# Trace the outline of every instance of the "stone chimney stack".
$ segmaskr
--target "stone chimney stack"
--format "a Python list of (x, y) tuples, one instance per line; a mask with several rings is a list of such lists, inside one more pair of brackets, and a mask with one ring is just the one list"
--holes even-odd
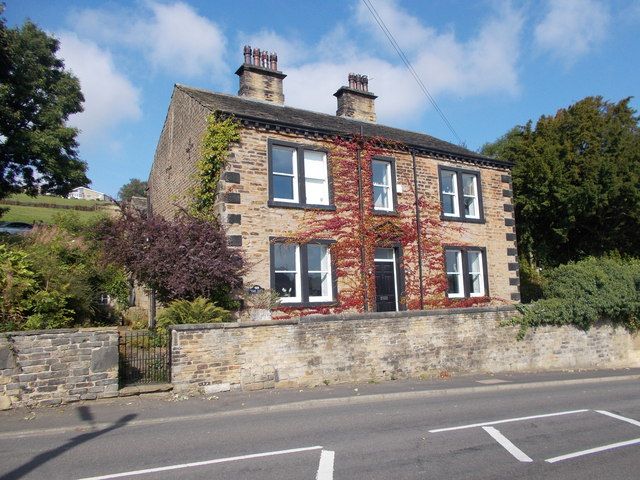
[(343, 86), (333, 95), (337, 97), (337, 102), (338, 106), (336, 114), (341, 117), (345, 117), (372, 122), (376, 122), (375, 103), (377, 96), (368, 91), (368, 77), (365, 75), (359, 75), (350, 73), (348, 77), (348, 86)]
[(256, 48), (253, 49), (249, 46), (245, 46), (243, 51), (244, 57), (244, 64), (235, 72), (239, 77), (239, 87), (238, 96), (245, 97), (270, 102), (280, 105), (284, 104), (283, 84), (282, 80), (287, 76), (277, 69), (277, 55), (274, 53), (269, 53)]

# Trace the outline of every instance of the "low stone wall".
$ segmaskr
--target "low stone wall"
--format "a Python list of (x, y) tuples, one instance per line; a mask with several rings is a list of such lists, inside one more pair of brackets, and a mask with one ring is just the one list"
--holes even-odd
[(501, 307), (310, 317), (283, 322), (241, 323), (174, 326), (172, 336), (172, 382), (176, 391), (246, 389), (309, 386), (325, 383), (374, 381), (401, 378), (420, 378), (434, 376), (442, 372), (497, 372), (627, 367), (640, 366), (640, 336), (609, 325), (599, 325), (585, 332), (572, 327), (545, 327), (529, 331), (523, 341), (516, 341), (517, 327), (500, 325), (501, 321), (517, 315), (516, 309), (510, 307)]
[(118, 333), (116, 328), (96, 328), (94, 329), (67, 329), (0, 333), (0, 409), (23, 406), (52, 405), (80, 400), (118, 396)]

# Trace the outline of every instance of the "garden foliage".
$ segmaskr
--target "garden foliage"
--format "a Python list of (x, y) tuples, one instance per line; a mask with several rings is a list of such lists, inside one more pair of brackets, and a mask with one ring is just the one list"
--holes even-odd
[(137, 281), (156, 291), (156, 298), (165, 304), (177, 299), (192, 300), (201, 297), (216, 301), (223, 306), (230, 306), (230, 294), (241, 285), (241, 276), (243, 260), (239, 252), (228, 247), (225, 233), (216, 222), (183, 214), (170, 221), (158, 216), (148, 216), (126, 208), (122, 216), (113, 222), (106, 224), (101, 232), (105, 254), (110, 261), (126, 268)]
[(193, 324), (216, 323), (226, 321), (230, 319), (230, 312), (207, 299), (202, 297), (198, 297), (193, 300), (176, 300), (172, 302), (166, 307), (159, 311), (157, 321), (157, 329), (166, 331), (169, 326), (183, 324)]
[[(60, 328), (79, 326), (92, 326), (115, 323), (117, 310), (124, 308), (128, 301), (129, 284), (124, 269), (104, 263), (99, 245), (95, 240), (93, 232), (95, 225), (81, 223), (73, 214), (59, 215), (58, 226), (38, 226), (28, 235), (0, 245), (0, 331), (33, 329)], [(108, 296), (112, 301), (106, 305), (104, 300)]]
[(574, 325), (586, 331), (598, 321), (607, 321), (634, 331), (640, 327), (640, 259), (622, 259), (618, 257), (608, 257), (598, 258), (590, 257), (581, 261), (560, 266), (545, 273), (545, 280), (542, 293), (543, 298), (536, 302), (519, 307), (523, 315), (516, 321), (522, 325), (520, 336), (524, 335), (527, 328), (545, 325)]

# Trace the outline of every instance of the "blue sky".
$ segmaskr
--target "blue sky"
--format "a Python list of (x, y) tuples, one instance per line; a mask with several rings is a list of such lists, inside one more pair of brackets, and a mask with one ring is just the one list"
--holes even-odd
[[(19, 25), (29, 18), (61, 41), (60, 57), (79, 78), (86, 99), (84, 112), (73, 117), (70, 122), (81, 129), (80, 154), (88, 163), (93, 188), (115, 196), (119, 188), (131, 178), (147, 179), (174, 82), (235, 95), (239, 84), (234, 73), (242, 61), (242, 46), (246, 44), (278, 53), (280, 69), (289, 76), (283, 81), (286, 105), (335, 114), (336, 101), (332, 94), (345, 83), (349, 72), (369, 75), (369, 88), (379, 97), (376, 102), (379, 123), (424, 132), (455, 143), (459, 143), (425, 98), (361, 0), (269, 1), (264, 0), (170, 1), (151, 0), (135, 1), (8, 0), (5, 14), (9, 25)], [(372, 0), (373, 4), (460, 137), (472, 151), (502, 135), (513, 126), (555, 111), (589, 95), (600, 95), (613, 101), (638, 94), (640, 79), (640, 0), (630, 0), (446, 1)], [(635, 97), (631, 104), (639, 110), (640, 102)]]

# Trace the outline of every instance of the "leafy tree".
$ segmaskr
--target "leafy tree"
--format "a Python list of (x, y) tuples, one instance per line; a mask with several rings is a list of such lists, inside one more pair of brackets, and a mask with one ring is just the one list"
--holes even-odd
[(513, 184), (518, 238), (521, 251), (534, 265), (553, 266), (593, 255), (597, 256), (613, 251), (635, 256), (640, 256), (640, 141), (639, 118), (629, 104), (629, 97), (614, 104), (599, 97), (588, 97), (551, 116), (542, 116), (533, 128), (532, 122), (513, 128), (497, 141), (482, 148), (482, 153), (513, 162)]
[(134, 196), (142, 197), (146, 197), (147, 182), (135, 178), (131, 178), (129, 182), (121, 187), (118, 193), (118, 197), (123, 201), (128, 201)]
[(165, 303), (180, 299), (191, 300), (201, 297), (214, 301), (224, 308), (232, 307), (229, 295), (241, 285), (241, 274), (244, 263), (240, 253), (228, 248), (225, 233), (217, 223), (184, 214), (171, 221), (158, 216), (149, 217), (131, 209), (125, 209), (120, 218), (105, 225), (102, 232), (105, 253), (109, 261), (123, 266), (140, 282), (155, 290), (158, 300)]
[[(65, 195), (73, 188), (90, 183), (86, 175), (87, 164), (78, 158), (77, 129), (66, 126), (66, 121), (71, 114), (81, 112), (84, 99), (78, 79), (64, 69), (64, 64), (56, 55), (60, 43), (28, 20), (22, 27), (7, 28), (4, 18), (0, 18), (0, 199), (14, 192), (25, 192), (34, 196), (39, 192)], [(0, 5), (0, 16), (5, 7)]]

